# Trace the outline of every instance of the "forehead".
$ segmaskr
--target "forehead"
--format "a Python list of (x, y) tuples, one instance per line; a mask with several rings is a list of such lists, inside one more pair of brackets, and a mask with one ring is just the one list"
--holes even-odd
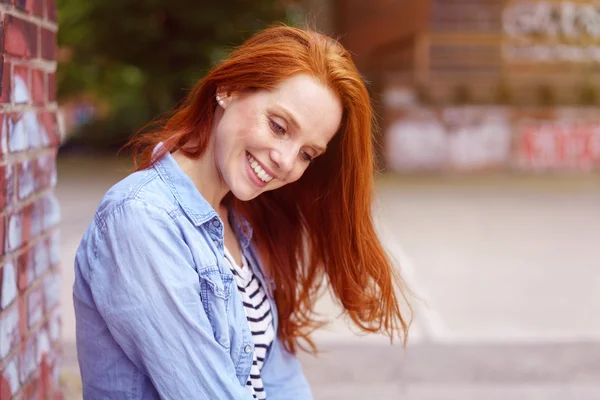
[(301, 74), (293, 76), (281, 82), (274, 90), (269, 93), (269, 102), (271, 106), (286, 108), (299, 123), (301, 132), (308, 135), (312, 134), (325, 135), (327, 143), (339, 128), (342, 115), (342, 107), (339, 99), (331, 89), (310, 76)]

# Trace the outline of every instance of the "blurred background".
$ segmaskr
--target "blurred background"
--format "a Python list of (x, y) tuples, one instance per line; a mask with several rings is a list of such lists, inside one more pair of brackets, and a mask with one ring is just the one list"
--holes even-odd
[(60, 378), (68, 398), (81, 398), (75, 347), (75, 326), (71, 296), (72, 262), (77, 245), (104, 192), (130, 169), (128, 154), (116, 152), (142, 125), (174, 106), (203, 73), (254, 32), (277, 21), (293, 25), (309, 24), (337, 38), (349, 49), (368, 84), (380, 122), (377, 189), (374, 211), (380, 236), (414, 294), (411, 300), (415, 315), (406, 350), (379, 337), (356, 335), (330, 300), (324, 297), (318, 308), (334, 321), (315, 336), (324, 353), (317, 357), (300, 355), (317, 399), (600, 399), (600, 112), (600, 1), (436, 0), (265, 0), (220, 2), (191, 0), (98, 1), (58, 0), (59, 60), (57, 83), (60, 120), (65, 136), (57, 159), (58, 177), (56, 192), (62, 211), (61, 239), (63, 368)]

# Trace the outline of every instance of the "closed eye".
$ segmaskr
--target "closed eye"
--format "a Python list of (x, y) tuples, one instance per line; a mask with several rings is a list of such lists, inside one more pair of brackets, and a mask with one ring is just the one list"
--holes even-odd
[(302, 159), (302, 160), (308, 163), (310, 163), (314, 161), (314, 157), (313, 157), (306, 152), (302, 150), (300, 151), (300, 155)]
[(280, 125), (271, 119), (269, 119), (269, 124), (273, 132), (278, 135), (283, 135), (287, 136), (287, 133), (285, 129)]

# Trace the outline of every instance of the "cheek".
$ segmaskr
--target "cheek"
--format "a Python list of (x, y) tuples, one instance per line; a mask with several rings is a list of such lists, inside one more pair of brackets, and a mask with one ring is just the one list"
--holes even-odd
[(263, 121), (261, 119), (261, 115), (258, 109), (251, 103), (249, 104), (243, 103), (238, 105), (235, 110), (235, 115), (233, 115), (234, 120), (232, 125), (234, 126), (233, 130), (235, 131), (237, 140), (243, 139), (243, 140), (255, 138), (260, 135)]
[(304, 165), (299, 165), (294, 168), (294, 169), (287, 177), (285, 181), (283, 182), (284, 186), (286, 184), (292, 183), (300, 179), (306, 170), (307, 169)]

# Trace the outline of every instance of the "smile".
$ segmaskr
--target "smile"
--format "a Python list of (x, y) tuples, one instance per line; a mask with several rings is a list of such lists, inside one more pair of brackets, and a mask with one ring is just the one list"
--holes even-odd
[(246, 156), (251, 167), (255, 174), (261, 181), (266, 183), (270, 182), (273, 178), (273, 176), (269, 175), (253, 157), (247, 151)]

